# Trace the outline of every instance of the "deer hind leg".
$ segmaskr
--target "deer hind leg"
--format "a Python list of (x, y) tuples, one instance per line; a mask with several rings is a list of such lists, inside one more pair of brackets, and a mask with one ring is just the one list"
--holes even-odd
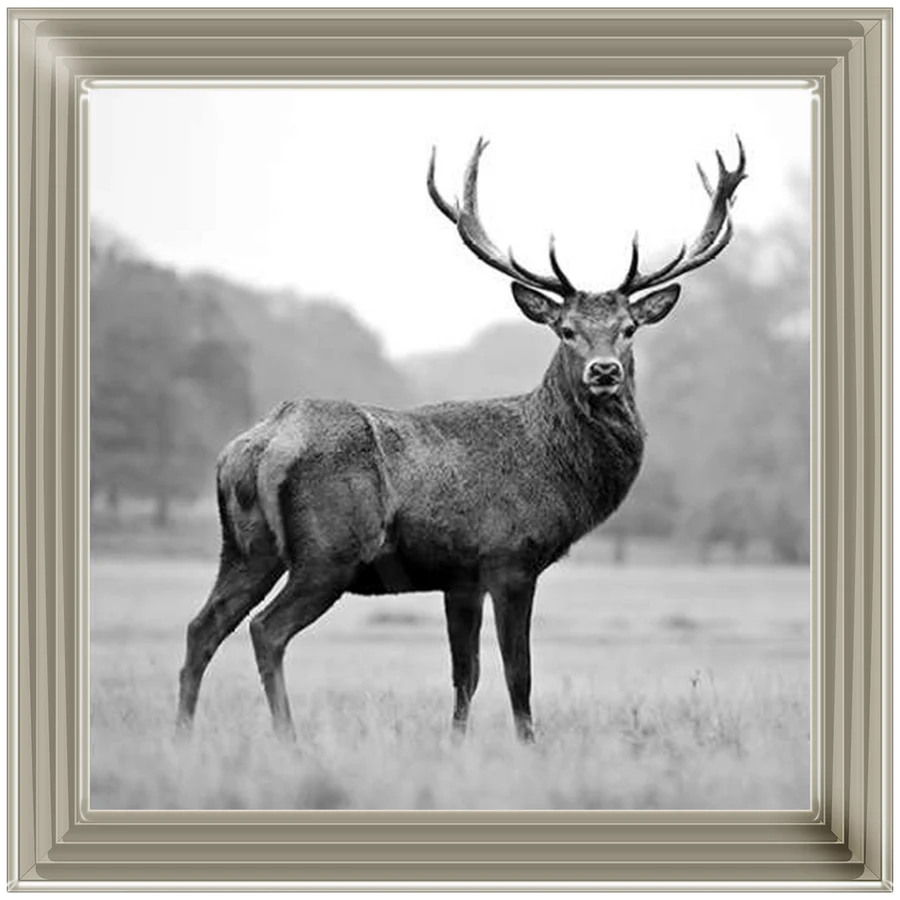
[(216, 581), (207, 602), (187, 627), (187, 632), (185, 661), (180, 673), (179, 699), (177, 724), (182, 731), (188, 729), (193, 721), (201, 682), (207, 666), (223, 640), (232, 632), (251, 610), (263, 600), (285, 570), (285, 564), (276, 556), (246, 558), (232, 550), (224, 548)]
[(466, 731), (471, 702), (478, 685), (480, 671), (479, 652), (484, 593), (480, 588), (451, 590), (444, 594), (445, 609), (452, 664), (452, 676), (455, 693), (455, 701), (452, 721), (454, 734), (461, 737)]
[(322, 616), (340, 597), (347, 581), (342, 579), (339, 584), (334, 579), (320, 580), (310, 577), (310, 573), (297, 569), (290, 574), (287, 584), (268, 606), (251, 619), (250, 630), (258, 670), (272, 717), (276, 735), (288, 741), (294, 741), (295, 734), (284, 676), (283, 663), (286, 646), (294, 636)]
[(517, 735), (522, 742), (531, 743), (535, 739), (530, 704), (531, 684), (530, 629), (535, 583), (533, 579), (513, 580), (506, 580), (490, 588), (494, 608), (498, 639)]

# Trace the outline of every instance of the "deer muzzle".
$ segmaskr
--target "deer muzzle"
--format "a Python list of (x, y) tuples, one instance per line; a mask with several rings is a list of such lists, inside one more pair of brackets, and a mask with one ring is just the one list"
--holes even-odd
[(583, 381), (592, 393), (599, 394), (616, 392), (624, 381), (624, 371), (620, 362), (614, 358), (596, 358), (587, 362), (583, 375)]

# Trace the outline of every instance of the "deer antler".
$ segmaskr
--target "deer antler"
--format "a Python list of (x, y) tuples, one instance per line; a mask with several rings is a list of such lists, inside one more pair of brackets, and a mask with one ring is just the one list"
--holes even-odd
[(480, 158), (489, 143), (480, 137), (466, 169), (464, 181), (463, 203), (461, 208), (458, 200), (452, 205), (446, 202), (437, 190), (435, 183), (436, 148), (433, 148), (428, 171), (427, 185), (429, 194), (440, 212), (454, 223), (464, 243), (479, 259), (517, 281), (558, 294), (564, 297), (574, 294), (576, 290), (562, 270), (556, 256), (554, 238), (550, 238), (549, 257), (554, 276), (544, 276), (528, 270), (515, 259), (511, 249), (505, 254), (490, 240), (481, 222), (478, 211), (477, 182)]
[(684, 245), (674, 259), (654, 272), (644, 274), (639, 272), (639, 251), (637, 233), (632, 242), (632, 256), (627, 276), (618, 289), (621, 293), (630, 294), (668, 282), (709, 262), (721, 253), (731, 240), (733, 232), (729, 211), (734, 199), (734, 191), (745, 177), (746, 156), (740, 138), (736, 136), (739, 152), (738, 168), (732, 172), (727, 169), (720, 153), (716, 151), (718, 166), (718, 181), (714, 191), (702, 168), (697, 164), (698, 171), (705, 190), (712, 200), (709, 214), (702, 230), (690, 248)]

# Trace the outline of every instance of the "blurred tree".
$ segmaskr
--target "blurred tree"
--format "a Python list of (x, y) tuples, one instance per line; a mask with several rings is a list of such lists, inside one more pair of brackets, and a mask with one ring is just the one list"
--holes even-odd
[(216, 303), (187, 291), (176, 274), (128, 253), (106, 253), (99, 247), (92, 256), (91, 310), (91, 497), (104, 494), (115, 509), (121, 496), (153, 498), (157, 525), (167, 524), (173, 499), (195, 496), (212, 475), (208, 465), (226, 437), (248, 419), (248, 376), (245, 350)]
[(190, 278), (193, 287), (217, 298), (235, 329), (244, 338), (249, 369), (252, 374), (251, 393), (254, 417), (261, 415), (283, 400), (298, 397), (339, 399), (390, 406), (407, 406), (413, 401), (405, 376), (386, 358), (378, 337), (341, 304), (324, 299), (305, 299), (291, 292), (268, 294), (253, 290), (207, 273)]
[(661, 458), (677, 479), (682, 516), (678, 531), (695, 540), (704, 559), (716, 543), (727, 543), (740, 556), (752, 542), (766, 542), (776, 560), (796, 562), (808, 560), (809, 512), (809, 263), (808, 218), (798, 215), (785, 218), (763, 233), (742, 233), (718, 263), (697, 273), (668, 323), (646, 337), (649, 375), (641, 405), (652, 435), (664, 439), (650, 442), (649, 456)]
[(623, 504), (599, 530), (601, 534), (613, 537), (613, 557), (615, 562), (620, 565), (627, 562), (629, 541), (635, 537), (666, 538), (670, 536), (678, 519), (679, 499), (672, 473), (651, 464), (645, 467)]
[(532, 322), (514, 321), (491, 324), (475, 336), (469, 344), (458, 350), (418, 354), (404, 360), (403, 365), (413, 382), (420, 402), (436, 402), (453, 399), (479, 399), (525, 393), (539, 384), (558, 343), (551, 329), (535, 327)]

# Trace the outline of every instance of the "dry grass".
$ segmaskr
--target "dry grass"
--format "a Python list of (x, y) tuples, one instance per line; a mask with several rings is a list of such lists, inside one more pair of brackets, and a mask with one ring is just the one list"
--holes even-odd
[(619, 569), (564, 563), (547, 573), (539, 587), (534, 635), (534, 701), (539, 743), (525, 749), (514, 742), (491, 620), (485, 622), (482, 686), (475, 703), (471, 734), (461, 747), (449, 738), (449, 658), (437, 596), (372, 599), (350, 597), (291, 645), (286, 672), (300, 738), (296, 748), (286, 748), (273, 739), (245, 628), (226, 642), (206, 676), (194, 737), (180, 744), (173, 735), (175, 692), (186, 623), (204, 598), (214, 572), (206, 561), (95, 560), (92, 568), (91, 661), (91, 803), (94, 808), (437, 808), (520, 809), (561, 808), (805, 808), (808, 804), (809, 768), (808, 575), (791, 569)]

